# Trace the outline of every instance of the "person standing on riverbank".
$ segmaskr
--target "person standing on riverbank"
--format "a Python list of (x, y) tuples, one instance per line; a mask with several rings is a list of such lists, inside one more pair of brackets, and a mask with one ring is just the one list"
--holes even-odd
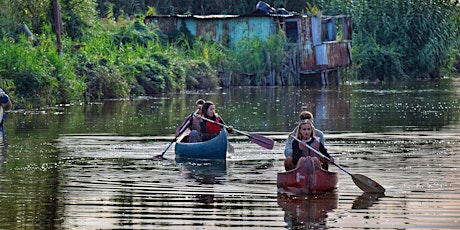
[(4, 90), (0, 88), (0, 103), (4, 111), (7, 111), (11, 109), (12, 105), (11, 101), (9, 97), (4, 91)]
[(0, 118), (1, 119), (0, 124), (0, 128), (2, 136), (3, 137), (5, 136), (4, 127), (5, 112), (4, 111), (10, 110), (12, 106), (12, 105), (11, 101), (9, 97), (4, 91), (4, 90), (0, 88), (0, 103), (1, 107)]
[[(284, 154), (286, 158), (284, 164), (286, 172), (295, 168), (295, 163), (294, 165), (292, 155), (293, 151), (292, 147), (293, 137), (292, 138), (291, 135), (297, 133), (298, 126), (295, 127), (293, 131), (289, 134), (289, 136), (286, 141), (285, 147)], [(314, 122), (314, 118), (312, 113), (309, 111), (304, 111), (300, 112), (299, 117), (300, 121), (307, 120)], [(315, 131), (315, 137), (320, 141), (323, 146), (325, 146), (325, 140), (323, 132), (320, 130), (315, 128), (314, 133)]]

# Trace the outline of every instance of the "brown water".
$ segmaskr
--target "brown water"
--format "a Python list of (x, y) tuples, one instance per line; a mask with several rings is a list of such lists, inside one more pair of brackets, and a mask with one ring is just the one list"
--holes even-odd
[[(345, 86), (323, 89), (271, 88), (244, 88), (196, 94), (181, 94), (129, 101), (108, 102), (87, 106), (75, 105), (34, 113), (8, 113), (6, 125), (7, 142), (1, 146), (0, 171), (0, 229), (223, 229), (227, 228), (240, 229), (460, 229), (460, 185), (459, 179), (460, 149), (460, 90), (458, 82), (424, 83), (395, 86)], [(373, 179), (386, 188), (385, 195), (363, 194), (346, 173), (333, 165), (330, 170), (339, 172), (339, 186), (336, 192), (329, 194), (294, 197), (276, 193), (276, 173), (283, 170), (284, 139), (295, 124), (299, 110), (305, 108), (315, 112), (317, 127), (325, 132), (327, 147), (338, 163), (354, 174), (362, 174)], [(226, 122), (245, 132), (254, 132), (276, 140), (274, 150), (267, 150), (249, 141), (244, 135), (231, 134), (230, 140), (234, 150), (225, 162), (175, 162), (173, 145), (165, 155), (166, 160), (159, 160), (154, 157), (162, 153), (173, 137), (174, 130), (184, 117), (193, 110), (192, 103), (197, 97), (206, 97), (216, 103), (218, 111)]]

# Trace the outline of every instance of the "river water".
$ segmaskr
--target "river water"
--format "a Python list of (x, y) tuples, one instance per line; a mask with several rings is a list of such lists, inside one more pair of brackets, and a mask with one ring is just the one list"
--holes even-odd
[[(460, 148), (460, 81), (443, 80), (435, 82), (414, 82), (395, 85), (343, 85), (338, 87), (316, 88), (275, 87), (223, 89), (201, 93), (192, 92), (87, 105), (63, 105), (40, 111), (14, 111), (7, 114), (5, 125), (7, 138), (0, 145), (0, 229), (282, 229), (460, 229), (460, 184), (459, 180)], [(306, 108), (314, 113), (316, 126), (325, 133), (326, 147), (337, 163), (352, 173), (366, 175), (386, 188), (385, 194), (364, 194), (353, 182), (350, 176), (333, 165), (329, 169), (339, 173), (338, 189), (333, 193), (304, 196), (294, 196), (277, 193), (276, 174), (283, 171), (283, 151), (285, 138), (296, 124), (299, 111)], [(173, 133), (184, 117), (193, 112), (193, 102), (200, 97), (215, 102), (217, 111), (228, 124), (241, 131), (259, 134), (276, 140), (274, 150), (267, 150), (251, 142), (244, 135), (230, 134), (230, 143), (233, 150), (224, 162), (175, 161), (174, 145), (166, 152), (164, 161), (155, 157), (163, 152), (173, 138)]]

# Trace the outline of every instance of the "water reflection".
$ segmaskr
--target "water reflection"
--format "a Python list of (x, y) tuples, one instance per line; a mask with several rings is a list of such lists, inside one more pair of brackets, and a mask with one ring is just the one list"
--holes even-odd
[(227, 174), (226, 160), (196, 160), (180, 158), (176, 158), (176, 163), (182, 167), (182, 173), (186, 179), (193, 179), (200, 184), (221, 184), (225, 183)]
[(363, 193), (362, 195), (358, 197), (354, 200), (352, 205), (352, 209), (367, 209), (378, 203), (380, 198), (382, 198), (386, 195), (385, 194), (379, 193)]
[(278, 203), (285, 212), (285, 221), (289, 229), (322, 229), (327, 228), (327, 224), (326, 220), (328, 217), (328, 213), (337, 208), (338, 204), (338, 196), (336, 192), (330, 192), (332, 193), (315, 194), (300, 196), (290, 196), (284, 193), (278, 193)]
[[(32, 113), (11, 112), (5, 124), (9, 145), (0, 144), (0, 229), (31, 229), (36, 228), (55, 229), (216, 229), (220, 228), (257, 229), (284, 229), (289, 226), (335, 229), (459, 229), (458, 212), (460, 214), (458, 169), (460, 162), (459, 83), (454, 87), (441, 83), (411, 83), (405, 86), (365, 85), (342, 86), (335, 88), (311, 89), (284, 87), (220, 89), (212, 92), (182, 93), (158, 97), (65, 107), (55, 111)], [(285, 138), (297, 122), (298, 112), (302, 109), (309, 109), (315, 114), (317, 127), (325, 131), (328, 149), (341, 164), (354, 173), (363, 174), (377, 181), (387, 189), (387, 196), (383, 197), (361, 193), (348, 175), (333, 167), (339, 173), (338, 202), (336, 195), (331, 199), (278, 197), (276, 185), (276, 173), (283, 170), (283, 152)], [(276, 140), (274, 149), (269, 151), (249, 141), (246, 136), (236, 135), (229, 136), (235, 152), (228, 155), (226, 164), (175, 161), (172, 149), (166, 152), (166, 160), (155, 159), (173, 138), (175, 129), (192, 110), (191, 106), (198, 96), (218, 103), (219, 112), (229, 124), (239, 129), (261, 134)]]
[(3, 164), (5, 160), (6, 162), (7, 156), (7, 150), (8, 144), (5, 138), (2, 138), (1, 142), (0, 140), (0, 169)]

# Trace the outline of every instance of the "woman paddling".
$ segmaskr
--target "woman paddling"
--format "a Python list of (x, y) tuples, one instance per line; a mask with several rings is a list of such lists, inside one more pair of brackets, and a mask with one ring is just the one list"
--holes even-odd
[[(297, 167), (303, 164), (307, 156), (312, 157), (316, 164), (326, 170), (328, 170), (328, 166), (329, 162), (334, 162), (334, 159), (328, 154), (327, 150), (324, 146), (320, 141), (316, 139), (315, 134), (315, 129), (312, 121), (308, 119), (301, 121), (298, 126), (296, 136), (303, 143), (299, 143), (296, 139), (292, 141), (292, 145), (293, 155), (292, 154), (293, 164)], [(308, 145), (322, 153), (322, 154), (330, 159), (328, 160), (320, 156), (313, 151), (309, 149), (306, 145)]]
[[(219, 134), (221, 130), (221, 126), (205, 120), (203, 119), (201, 123), (202, 141), (206, 141), (211, 139), (215, 137)], [(202, 111), (204, 117), (211, 120), (221, 124), (225, 125), (225, 123), (221, 117), (216, 113), (215, 112), (215, 106), (213, 102), (209, 101), (208, 101), (203, 104)], [(227, 130), (228, 132), (232, 132), (233, 131), (233, 127), (232, 126), (228, 126)]]

